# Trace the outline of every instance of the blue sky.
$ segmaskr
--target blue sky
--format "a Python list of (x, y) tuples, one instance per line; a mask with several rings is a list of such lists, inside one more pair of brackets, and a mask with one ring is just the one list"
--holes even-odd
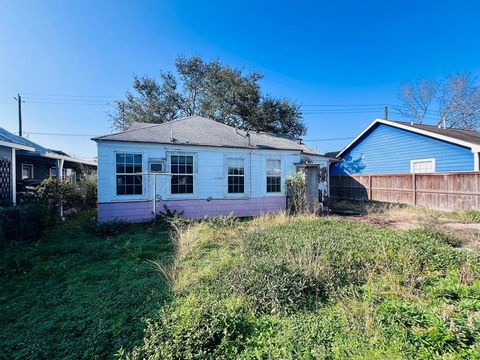
[[(467, 71), (480, 76), (480, 1), (272, 1), (96, 1), (0, 0), (0, 126), (17, 132), (17, 108), (13, 97), (19, 91), (26, 101), (23, 105), (24, 131), (29, 138), (51, 148), (61, 149), (77, 156), (94, 157), (97, 149), (87, 135), (110, 133), (111, 128), (107, 113), (113, 100), (120, 98), (131, 85), (133, 74), (158, 76), (161, 70), (172, 70), (177, 55), (198, 55), (208, 59), (219, 59), (226, 64), (264, 72), (263, 89), (271, 95), (290, 98), (303, 106), (305, 121), (309, 129), (306, 140), (353, 137), (374, 118), (382, 116), (381, 104), (370, 107), (362, 105), (398, 103), (397, 90), (400, 84), (420, 78), (439, 78), (446, 74)], [(323, 152), (340, 149), (348, 139), (331, 141), (313, 141), (307, 143)], [(34, 133), (76, 134), (80, 136), (40, 135)], [(343, 105), (313, 107), (308, 105)], [(400, 118), (392, 113), (389, 118)]]

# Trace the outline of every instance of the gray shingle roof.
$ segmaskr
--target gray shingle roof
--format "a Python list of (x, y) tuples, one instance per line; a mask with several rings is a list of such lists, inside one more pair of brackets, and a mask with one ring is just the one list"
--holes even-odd
[(299, 144), (295, 139), (286, 135), (279, 135), (260, 132), (250, 132), (250, 143), (246, 131), (237, 129), (210, 119), (205, 118), (198, 116), (192, 116), (160, 124), (140, 123), (134, 123), (126, 130), (118, 133), (92, 138), (96, 141), (114, 141), (137, 142), (170, 144), (193, 145), (219, 147), (226, 147), (254, 149), (297, 150), (309, 154), (318, 154), (313, 150), (303, 144)]
[(469, 130), (452, 129), (448, 128), (446, 129), (440, 128), (436, 126), (430, 125), (411, 124), (410, 122), (396, 121), (394, 122), (410, 127), (422, 130), (431, 132), (437, 134), (447, 136), (459, 140), (464, 141), (475, 144), (480, 145), (480, 132)]

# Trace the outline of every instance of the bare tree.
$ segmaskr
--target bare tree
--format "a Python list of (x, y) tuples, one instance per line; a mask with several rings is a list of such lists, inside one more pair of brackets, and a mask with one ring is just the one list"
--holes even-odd
[(448, 76), (445, 82), (442, 83), (439, 90), (438, 102), (439, 114), (440, 117), (437, 125), (443, 125), (450, 128), (454, 128), (474, 130), (477, 128), (480, 122), (480, 88), (476, 83), (476, 79), (468, 73), (454, 75)]
[(427, 115), (436, 119), (437, 126), (441, 126), (453, 128), (473, 130), (477, 129), (480, 124), (480, 87), (477, 83), (477, 79), (468, 73), (448, 75), (442, 82), (438, 82), (423, 79), (411, 84), (402, 85), (399, 92), (399, 97), (402, 103), (402, 107), (398, 107), (398, 111), (407, 118), (422, 124)]
[(420, 124), (422, 124), (438, 91), (438, 84), (434, 81), (422, 79), (413, 84), (405, 84), (401, 86), (399, 94), (400, 99), (403, 103), (403, 107), (399, 107), (398, 110), (404, 116), (418, 122)]

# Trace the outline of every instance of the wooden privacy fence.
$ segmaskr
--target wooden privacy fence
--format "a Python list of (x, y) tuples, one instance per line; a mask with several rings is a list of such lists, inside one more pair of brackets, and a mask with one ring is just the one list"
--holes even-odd
[(356, 200), (368, 200), (424, 206), (433, 209), (450, 211), (455, 210), (480, 210), (480, 173), (472, 172), (454, 173), (414, 174), (385, 174), (363, 175), (332, 175), (330, 179), (331, 198), (335, 199)]

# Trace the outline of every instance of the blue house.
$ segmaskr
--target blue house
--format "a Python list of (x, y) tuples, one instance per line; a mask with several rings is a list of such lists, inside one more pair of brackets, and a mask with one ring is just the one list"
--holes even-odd
[(72, 181), (76, 181), (84, 170), (95, 170), (97, 166), (96, 162), (74, 158), (61, 151), (48, 149), (26, 138), (14, 134), (0, 127), (0, 206), (4, 206), (17, 203), (17, 195), (23, 195), (27, 190), (27, 188), (39, 183), (44, 179), (50, 177)]
[(377, 174), (422, 173), (459, 172), (479, 171), (480, 133), (475, 131), (451, 129), (445, 129), (429, 125), (423, 125), (404, 122), (376, 119), (348, 145), (337, 154), (338, 162), (332, 165), (331, 175)]

